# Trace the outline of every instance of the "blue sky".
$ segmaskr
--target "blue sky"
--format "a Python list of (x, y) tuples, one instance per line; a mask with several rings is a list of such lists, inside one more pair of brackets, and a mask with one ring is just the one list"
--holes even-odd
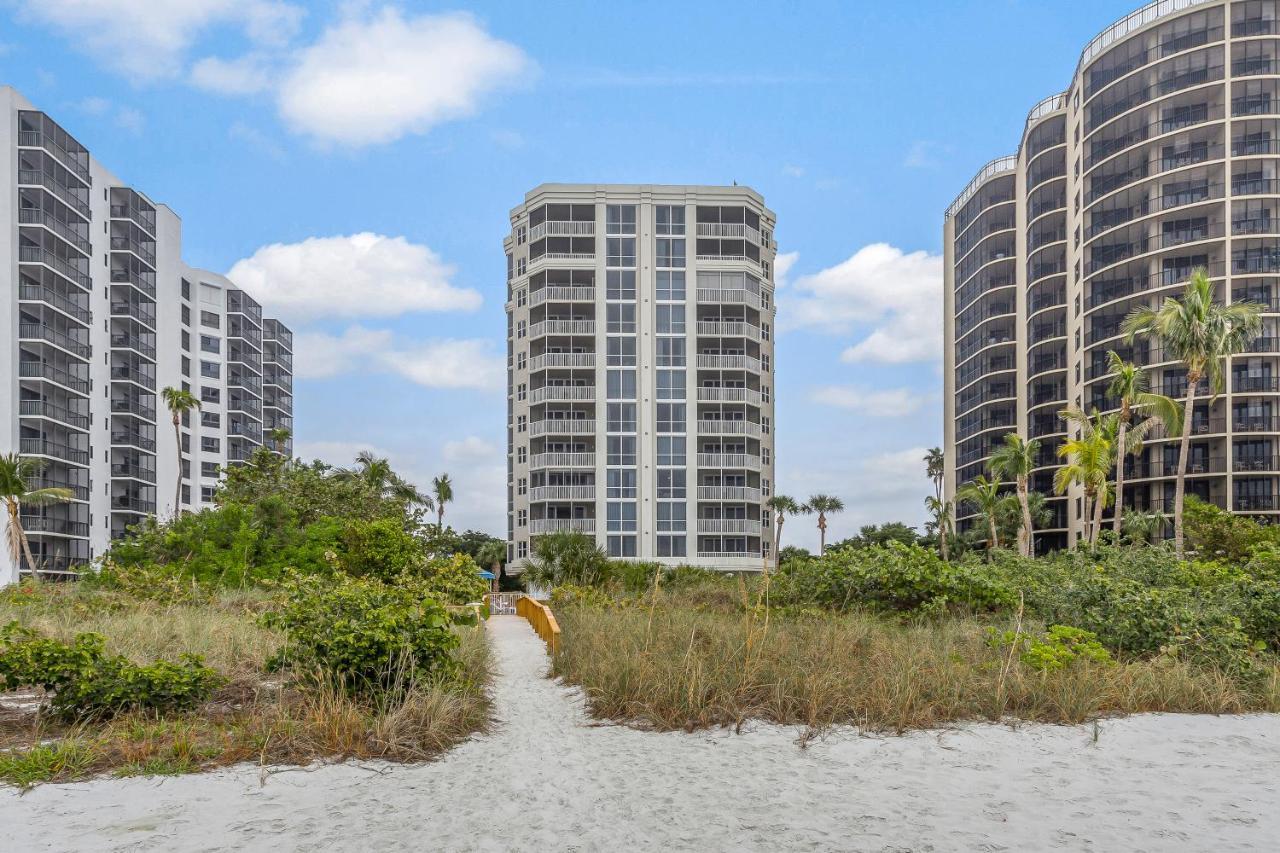
[[(0, 0), (0, 77), (50, 113), (117, 174), (180, 214), (188, 263), (236, 275), (299, 334), (298, 452), (342, 464), (363, 446), (383, 452), (419, 482), (448, 469), (459, 485), (453, 523), (504, 533), (503, 237), (509, 209), (540, 182), (744, 183), (758, 189), (777, 213), (781, 263), (778, 369), (778, 488), (801, 499), (819, 491), (843, 496), (849, 510), (831, 525), (836, 539), (871, 521), (921, 521), (928, 485), (918, 456), (941, 437), (941, 212), (983, 162), (1014, 149), (1028, 108), (1066, 85), (1085, 42), (1137, 3), (1105, 2), (725, 3), (338, 3), (273, 0)], [(817, 541), (804, 523), (788, 531), (800, 545)]]

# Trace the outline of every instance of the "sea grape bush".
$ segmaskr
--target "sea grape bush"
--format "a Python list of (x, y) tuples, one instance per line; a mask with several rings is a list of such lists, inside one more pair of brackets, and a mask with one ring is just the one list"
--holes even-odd
[(990, 640), (994, 646), (1002, 648), (1015, 647), (1019, 650), (1019, 659), (1024, 665), (1045, 673), (1061, 670), (1078, 661), (1088, 661), (1109, 666), (1115, 662), (1110, 653), (1099, 641), (1097, 635), (1092, 632), (1066, 625), (1053, 625), (1038, 639), (1021, 632), (1009, 631), (997, 632), (992, 628)]

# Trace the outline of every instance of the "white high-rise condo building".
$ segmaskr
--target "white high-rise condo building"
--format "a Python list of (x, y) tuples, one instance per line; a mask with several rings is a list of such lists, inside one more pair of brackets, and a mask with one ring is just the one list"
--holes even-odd
[[(290, 454), (270, 438), (274, 428), (292, 429), (292, 333), (278, 321), (263, 318), (260, 305), (222, 276), (186, 266), (181, 259), (181, 222), (169, 208), (156, 204), (105, 169), (75, 138), (10, 87), (0, 89), (0, 145), (7, 154), (0, 179), (0, 269), (7, 271), (0, 297), (0, 451), (39, 459), (46, 463), (37, 486), (66, 487), (74, 494), (68, 503), (22, 509), (21, 519), (42, 574), (72, 573), (106, 550), (110, 540), (149, 515), (173, 516), (176, 496), (185, 511), (208, 505), (224, 468), (244, 461), (260, 444)], [(201, 407), (184, 418), (177, 436), (159, 393), (164, 387), (187, 388), (201, 401)], [(19, 570), (0, 547), (0, 584), (15, 579)], [(177, 444), (182, 446), (180, 489)]]
[[(948, 495), (984, 470), (994, 446), (1010, 430), (1041, 441), (1040, 462), (1031, 486), (1048, 496), (1053, 519), (1037, 541), (1041, 549), (1068, 545), (1082, 530), (1080, 491), (1052, 496), (1057, 449), (1068, 433), (1057, 413), (1068, 403), (1113, 412), (1118, 402), (1108, 396), (1108, 350), (1148, 367), (1154, 390), (1180, 399), (1186, 388), (1186, 370), (1151, 340), (1128, 344), (1119, 328), (1129, 311), (1178, 294), (1194, 269), (1206, 268), (1221, 300), (1262, 303), (1265, 329), (1247, 352), (1229, 359), (1224, 395), (1200, 399), (1193, 413), (1187, 492), (1235, 512), (1275, 521), (1280, 508), (1280, 4), (1274, 0), (1163, 0), (1151, 3), (1103, 31), (1085, 49), (1067, 89), (1032, 108), (1017, 152), (985, 165), (945, 213), (945, 423)], [(1128, 462), (1124, 505), (1142, 510), (1171, 511), (1179, 448), (1176, 439), (1157, 432), (1142, 453)], [(960, 508), (960, 527), (972, 526), (971, 508)]]
[(508, 287), (508, 539), (513, 571), (521, 571), (538, 536), (567, 529), (589, 533), (612, 556), (733, 570), (759, 570), (770, 552), (772, 527), (767, 502), (774, 485), (774, 216), (758, 193), (746, 187), (545, 184), (533, 189), (511, 213), (511, 232), (505, 239)]

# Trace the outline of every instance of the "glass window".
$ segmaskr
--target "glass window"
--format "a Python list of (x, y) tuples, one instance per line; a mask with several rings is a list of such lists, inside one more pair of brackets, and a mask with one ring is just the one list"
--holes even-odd
[(202, 377), (217, 378), (220, 376), (220, 363), (205, 361), (202, 360), (200, 364), (201, 368), (200, 372)]
[(657, 465), (662, 466), (682, 466), (686, 465), (685, 450), (685, 436), (657, 436)]
[(662, 557), (686, 557), (686, 537), (682, 535), (678, 536), (662, 535), (657, 537), (657, 556)]
[(683, 334), (685, 330), (685, 311), (683, 305), (670, 305), (658, 304), (656, 308), (657, 333)]
[(686, 395), (685, 390), (685, 372), (681, 370), (656, 370), (657, 388), (656, 395), (657, 399), (684, 399)]
[(208, 452), (218, 452), (220, 449), (220, 441), (218, 438), (209, 436), (201, 436), (201, 450)]
[(200, 314), (201, 320), (201, 325), (207, 327), (216, 328), (220, 328), (220, 315), (214, 312), (205, 310), (201, 310)]
[(686, 234), (685, 221), (685, 208), (681, 206), (669, 206), (663, 205), (656, 207), (656, 234), (661, 235), (682, 235)]
[(636, 432), (636, 405), (632, 403), (608, 403), (607, 408), (607, 432)]
[(636, 397), (636, 372), (632, 370), (608, 370), (607, 375), (607, 399), (634, 400)]
[(607, 506), (607, 528), (609, 532), (635, 532), (637, 528), (636, 517), (636, 504), (632, 502), (609, 502)]
[(220, 403), (220, 389), (212, 387), (203, 386), (201, 389), (201, 398), (203, 403)]
[(682, 338), (656, 338), (656, 364), (660, 367), (684, 367), (686, 363), (686, 340)]
[(685, 272), (681, 271), (657, 271), (656, 276), (656, 299), (663, 300), (683, 301), (686, 297)]
[(636, 235), (636, 207), (632, 205), (606, 205), (606, 235)]
[(607, 291), (606, 295), (608, 300), (636, 300), (636, 272), (632, 270), (609, 270), (606, 274)]
[(201, 345), (201, 350), (205, 352), (216, 353), (220, 353), (220, 339), (214, 336), (200, 335)]
[(636, 436), (607, 436), (607, 466), (635, 467), (636, 462)]
[(662, 532), (682, 532), (686, 530), (686, 504), (682, 502), (658, 502), (657, 507), (657, 531)]
[(607, 498), (634, 498), (637, 494), (637, 472), (633, 469), (608, 469), (607, 474)]
[(663, 469), (657, 471), (657, 495), (659, 499), (665, 498), (673, 499), (686, 497), (686, 471), (681, 469)]
[(635, 303), (620, 303), (606, 305), (607, 321), (607, 333), (634, 333), (636, 329), (636, 323), (635, 319), (636, 307)]
[(636, 267), (636, 241), (634, 237), (628, 238), (608, 237), (606, 241), (606, 265), (612, 267)]
[(612, 535), (608, 537), (608, 548), (609, 556), (614, 557), (636, 557), (636, 537), (633, 535)]
[(681, 268), (685, 267), (686, 254), (685, 245), (686, 241), (682, 238), (656, 238), (656, 262), (658, 267), (668, 267)]
[(617, 337), (609, 337), (607, 341), (607, 366), (636, 366), (636, 339), (632, 337), (621, 338)]
[(657, 433), (668, 433), (685, 432), (685, 403), (657, 403)]

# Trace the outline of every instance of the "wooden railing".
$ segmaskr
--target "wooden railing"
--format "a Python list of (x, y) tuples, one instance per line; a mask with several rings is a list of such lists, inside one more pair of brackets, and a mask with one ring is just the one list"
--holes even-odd
[(516, 605), (517, 614), (527, 619), (535, 631), (546, 643), (552, 656), (559, 651), (561, 631), (552, 612), (548, 607), (529, 596), (525, 595), (518, 599)]

